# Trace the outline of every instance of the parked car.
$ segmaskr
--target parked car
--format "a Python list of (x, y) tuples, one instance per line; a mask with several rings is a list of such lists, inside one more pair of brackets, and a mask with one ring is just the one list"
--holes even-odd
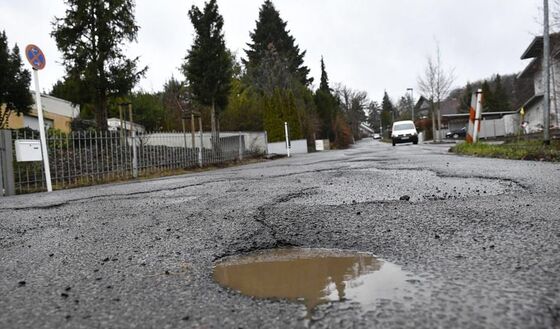
[(455, 130), (450, 131), (446, 133), (446, 138), (449, 139), (453, 139), (466, 138), (467, 133), (467, 129), (468, 128), (464, 127), (463, 128)]
[(381, 135), (378, 133), (374, 133), (372, 136), (372, 137), (374, 140), (378, 140), (381, 139)]
[(415, 125), (413, 121), (398, 121), (393, 123), (391, 135), (393, 147), (398, 143), (406, 143), (411, 142), (414, 144), (418, 144), (418, 133), (416, 129)]

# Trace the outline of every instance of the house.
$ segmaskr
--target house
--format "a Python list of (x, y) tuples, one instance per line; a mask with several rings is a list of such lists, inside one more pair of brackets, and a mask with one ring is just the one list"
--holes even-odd
[[(479, 136), (481, 138), (493, 138), (502, 136), (513, 135), (518, 131), (519, 123), (519, 115), (517, 111), (505, 111), (503, 112), (482, 112), (481, 114), (482, 118)], [(455, 131), (469, 126), (469, 113), (457, 113), (455, 114), (442, 114), (442, 121), (446, 122), (447, 131)]]
[[(519, 79), (529, 79), (533, 80), (534, 90), (533, 96), (527, 100), (523, 106), (525, 113), (524, 121), (528, 122), (528, 128), (529, 132), (535, 132), (543, 130), (544, 110), (544, 86), (543, 55), (544, 43), (542, 35), (534, 38), (532, 42), (521, 56), (521, 60), (531, 60), (527, 66), (518, 76)], [(559, 113), (559, 106), (558, 93), (560, 86), (560, 33), (554, 33), (550, 35), (551, 49), (551, 96), (550, 105), (551, 118), (550, 122), (552, 126), (558, 127)]]
[(124, 120), (122, 122), (122, 129), (121, 126), (121, 120), (118, 118), (109, 118), (108, 120), (107, 118), (108, 130), (111, 131), (117, 131), (123, 129), (127, 131), (133, 131), (137, 133), (145, 133), (146, 131), (145, 127), (143, 125)]
[(374, 129), (373, 129), (366, 123), (361, 123), (359, 127), (360, 133), (365, 136), (369, 136), (375, 133)]
[(420, 96), (420, 97), (415, 106), (415, 115), (416, 119), (422, 119), (429, 118), (430, 116), (431, 106), (429, 100), (424, 97), (425, 96)]
[[(41, 100), (43, 109), (44, 121), (45, 126), (51, 128), (58, 129), (64, 132), (70, 132), (71, 128), (71, 123), (73, 119), (78, 117), (80, 113), (79, 107), (65, 100), (41, 93)], [(34, 103), (31, 110), (29, 113), (20, 115), (12, 114), (8, 121), (8, 127), (12, 129), (18, 129), (27, 127), (35, 130), (39, 130), (39, 124), (36, 106)]]
[[(447, 119), (446, 119), (448, 115), (454, 115), (459, 113), (460, 101), (455, 98), (449, 98), (439, 103), (439, 107), (442, 118), (442, 129), (447, 129)], [(430, 117), (431, 106), (429, 100), (422, 96), (421, 96), (417, 103), (415, 107), (415, 117), (418, 119), (425, 119)]]

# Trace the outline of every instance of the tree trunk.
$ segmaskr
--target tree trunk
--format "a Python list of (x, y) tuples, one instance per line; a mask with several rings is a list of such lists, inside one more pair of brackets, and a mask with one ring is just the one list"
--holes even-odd
[(105, 96), (101, 95), (98, 98), (97, 103), (95, 109), (95, 114), (96, 120), (97, 130), (101, 131), (105, 131), (108, 130), (107, 115), (107, 100)]
[(438, 104), (437, 111), (438, 129), (438, 141), (441, 142), (442, 140), (442, 135), (441, 128), (442, 130), (441, 119), (441, 109), (439, 103)]
[(211, 129), (212, 147), (213, 151), (217, 151), (218, 147), (218, 140), (219, 140), (217, 128), (215, 102), (213, 98), (212, 100), (211, 109)]
[(435, 106), (432, 101), (431, 107), (432, 113), (432, 138), (435, 143), (437, 140), (436, 121)]

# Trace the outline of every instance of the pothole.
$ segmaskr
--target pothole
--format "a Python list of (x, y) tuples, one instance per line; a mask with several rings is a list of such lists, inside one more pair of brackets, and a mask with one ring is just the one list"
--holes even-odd
[(402, 270), (400, 266), (375, 257), (369, 253), (324, 249), (282, 248), (254, 252), (242, 255), (229, 257), (218, 262), (214, 268), (214, 279), (223, 286), (248, 296), (270, 299), (284, 299), (305, 304), (309, 316), (318, 305), (331, 302), (342, 302), (357, 303), (365, 310), (374, 309), (380, 301), (388, 300), (402, 302), (410, 301), (414, 292), (421, 281), (413, 275)]
[(312, 182), (325, 181), (325, 184), (320, 184), (311, 194), (304, 194), (296, 198), (291, 198), (288, 202), (305, 205), (338, 205), (346, 203), (385, 202), (397, 201), (402, 195), (408, 195), (412, 203), (440, 200), (452, 200), (479, 197), (502, 195), (522, 191), (523, 187), (519, 183), (505, 179), (448, 175), (425, 169), (404, 168), (398, 169), (364, 168), (359, 167), (349, 171), (341, 171), (335, 174), (331, 173), (323, 173), (320, 178), (315, 178)]

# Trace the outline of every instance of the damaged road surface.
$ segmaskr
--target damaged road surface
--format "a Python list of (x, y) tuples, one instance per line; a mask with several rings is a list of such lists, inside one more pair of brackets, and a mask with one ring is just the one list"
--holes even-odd
[[(560, 168), (558, 164), (463, 157), (447, 154), (447, 147), (422, 145), (391, 146), (368, 140), (349, 150), (320, 153), (226, 169), (162, 179), (21, 196), (0, 199), (0, 328), (9, 328), (479, 328), (560, 328)], [(296, 250), (328, 250), (333, 253), (370, 255), (338, 260), (336, 269), (319, 259), (326, 272), (317, 271), (310, 260), (303, 262), (318, 279), (317, 288), (309, 293), (260, 292), (214, 281), (216, 267), (244, 256), (252, 257), (268, 250), (293, 260)], [(399, 269), (392, 282), (359, 280), (364, 275), (379, 275), (383, 264)], [(317, 290), (322, 291), (319, 302), (300, 302), (297, 297), (310, 299)], [(271, 269), (292, 274), (283, 263)], [(221, 272), (220, 278), (230, 283), (229, 272)], [(391, 293), (375, 294), (390, 286)], [(294, 275), (276, 276), (294, 281)], [(254, 271), (258, 266), (232, 272)], [(264, 281), (275, 289), (276, 281)]]

